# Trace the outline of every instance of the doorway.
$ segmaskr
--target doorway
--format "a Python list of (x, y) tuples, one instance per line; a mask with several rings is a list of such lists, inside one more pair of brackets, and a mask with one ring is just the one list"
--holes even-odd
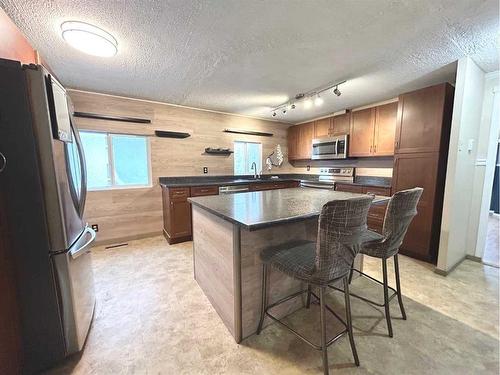
[(500, 138), (497, 143), (496, 160), (490, 205), (489, 209), (488, 224), (485, 247), (482, 259), (483, 263), (500, 268), (500, 240), (499, 236), (500, 214), (500, 192), (499, 188), (500, 168)]

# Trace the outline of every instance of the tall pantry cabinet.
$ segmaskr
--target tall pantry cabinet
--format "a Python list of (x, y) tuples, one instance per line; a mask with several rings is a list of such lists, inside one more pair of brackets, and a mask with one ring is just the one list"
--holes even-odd
[(403, 254), (430, 262), (436, 262), (439, 239), (442, 212), (444, 189), (453, 103), (454, 89), (448, 82), (408, 93), (399, 96), (395, 145), (394, 163), (392, 187), (394, 192), (418, 186), (422, 187), (424, 191), (417, 208), (418, 213), (411, 223), (400, 251)]

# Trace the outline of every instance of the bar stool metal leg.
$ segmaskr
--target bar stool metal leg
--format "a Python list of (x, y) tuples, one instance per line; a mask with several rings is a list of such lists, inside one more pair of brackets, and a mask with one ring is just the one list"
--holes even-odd
[(325, 286), (319, 287), (320, 311), (321, 336), (321, 348), (322, 352), (323, 364), (324, 374), (327, 375), (329, 374), (328, 363), (327, 349), (326, 328), (325, 305)]
[(402, 316), (403, 320), (407, 320), (406, 314), (403, 303), (402, 298), (401, 290), (400, 281), (399, 269), (398, 254), (395, 254), (394, 257), (395, 276), (396, 280), (396, 286), (397, 296)]
[(388, 291), (388, 283), (387, 264), (387, 260), (388, 259), (384, 258), (382, 259), (383, 277), (384, 302), (385, 314), (388, 329), (389, 337), (393, 337), (393, 333), (391, 320), (390, 313), (390, 303)]
[(352, 325), (351, 310), (350, 304), (349, 287), (349, 278), (347, 277), (343, 279), (344, 287), (345, 302), (346, 314), (346, 319), (348, 334), (352, 352), (356, 366), (360, 365), (358, 356), (354, 341)]
[(262, 295), (261, 308), (261, 312), (260, 319), (256, 334), (259, 335), (262, 329), (265, 315), (265, 312), (267, 308), (267, 266), (264, 262), (263, 264), (262, 271)]
[(311, 284), (308, 284), (307, 289), (306, 306), (307, 309), (311, 308), (310, 307), (311, 297)]

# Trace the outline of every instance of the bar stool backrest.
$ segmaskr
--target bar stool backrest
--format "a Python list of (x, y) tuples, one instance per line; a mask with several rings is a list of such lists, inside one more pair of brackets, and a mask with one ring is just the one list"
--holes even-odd
[(386, 211), (382, 233), (384, 237), (384, 239), (381, 244), (385, 249), (385, 257), (389, 257), (397, 253), (402, 243), (410, 224), (417, 212), (417, 204), (423, 192), (423, 188), (416, 187), (412, 189), (404, 190), (395, 193), (391, 198)]
[(316, 247), (315, 268), (312, 277), (317, 283), (326, 283), (340, 278), (348, 274), (353, 263), (355, 257), (359, 251), (362, 235), (367, 229), (367, 214), (374, 196), (367, 195), (363, 197), (343, 200), (338, 200), (329, 202), (324, 205), (319, 218), (317, 242)]

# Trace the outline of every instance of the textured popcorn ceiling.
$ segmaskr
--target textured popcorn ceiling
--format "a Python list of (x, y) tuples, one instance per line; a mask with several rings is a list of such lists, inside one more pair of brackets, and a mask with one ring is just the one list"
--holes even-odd
[[(277, 119), (298, 122), (344, 109), (394, 97), (399, 93), (443, 81), (454, 81), (456, 65), (452, 63), (464, 55), (471, 55), (481, 68), (487, 72), (498, 69), (498, 53), (496, 46), (499, 13), (497, 0), (417, 0), (391, 1), (387, 0), (325, 1), (274, 0), (256, 1), (243, 0), (97, 1), (0, 0), (0, 4), (44, 57), (67, 87), (141, 98), (216, 110), (266, 117), (271, 115), (269, 107), (277, 105), (299, 92), (307, 91), (334, 81), (348, 79), (339, 98), (330, 93), (324, 94), (325, 105), (309, 110), (299, 108)], [(59, 26), (65, 20), (81, 20), (102, 27), (114, 35), (119, 43), (117, 56), (111, 58), (99, 58), (86, 55), (68, 46), (61, 37)]]

